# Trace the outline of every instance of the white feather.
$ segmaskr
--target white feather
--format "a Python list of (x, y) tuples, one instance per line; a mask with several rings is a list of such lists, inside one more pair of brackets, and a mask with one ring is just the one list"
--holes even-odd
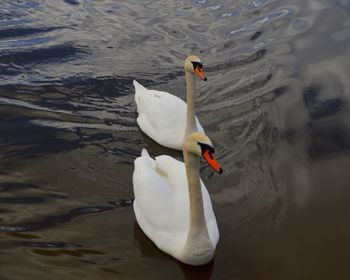
[[(190, 224), (189, 193), (186, 172), (184, 163), (166, 155), (158, 156), (155, 160), (148, 156), (141, 156), (134, 161), (135, 167), (133, 175), (133, 182), (135, 199), (133, 206), (137, 221), (143, 231), (156, 245), (160, 249), (176, 258), (181, 260), (184, 247), (189, 230)], [(204, 213), (207, 228), (210, 240), (215, 251), (219, 238), (219, 233), (215, 216), (209, 194), (204, 184), (200, 180), (203, 199)]]
[[(164, 146), (173, 149), (182, 150), (186, 126), (187, 108), (187, 104), (181, 99), (169, 93), (155, 90), (149, 90), (144, 87), (135, 80), (133, 82), (135, 89), (135, 101), (137, 105), (137, 111), (139, 114), (137, 122), (142, 131), (155, 141)], [(196, 117), (196, 122), (198, 131), (204, 133), (204, 130)]]

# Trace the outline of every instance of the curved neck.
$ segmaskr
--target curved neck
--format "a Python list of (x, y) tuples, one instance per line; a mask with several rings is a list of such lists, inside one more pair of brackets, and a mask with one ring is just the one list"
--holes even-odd
[(195, 117), (195, 96), (194, 92), (195, 84), (195, 78), (194, 74), (189, 72), (185, 70), (186, 83), (187, 93), (187, 118), (185, 136), (197, 131), (197, 129)]
[(205, 238), (207, 240), (209, 240), (209, 236), (206, 224), (204, 213), (203, 201), (200, 181), (199, 172), (199, 163), (200, 165), (199, 157), (189, 152), (184, 149), (183, 153), (185, 162), (186, 172), (188, 183), (189, 194), (190, 208), (190, 223), (189, 230), (187, 238), (187, 245), (195, 244), (192, 240), (197, 240)]

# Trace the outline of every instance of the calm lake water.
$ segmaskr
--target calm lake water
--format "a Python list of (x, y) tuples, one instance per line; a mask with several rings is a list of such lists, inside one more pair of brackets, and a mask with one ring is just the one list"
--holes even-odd
[[(0, 8), (0, 279), (220, 279), (348, 279), (350, 275), (350, 77), (350, 0), (299, 0), (295, 1), (251, 0), (144, 1), (82, 0), (1, 0)], [(221, 237), (213, 262), (206, 266), (194, 268), (181, 264), (157, 249), (136, 224), (132, 208), (133, 193), (132, 184), (133, 162), (145, 146), (153, 156), (167, 153), (181, 160), (182, 154), (161, 147), (142, 133), (137, 125), (132, 80), (136, 79), (150, 88), (168, 91), (185, 99), (183, 60), (189, 52), (201, 56), (208, 78), (208, 82), (198, 82), (197, 114), (216, 148), (224, 173), (220, 176), (202, 163), (201, 175), (211, 195)]]

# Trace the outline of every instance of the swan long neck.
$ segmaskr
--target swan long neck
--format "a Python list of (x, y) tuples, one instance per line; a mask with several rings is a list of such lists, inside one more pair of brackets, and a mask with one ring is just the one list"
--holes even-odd
[(207, 228), (204, 214), (204, 210), (202, 194), (199, 173), (199, 166), (200, 162), (199, 157), (189, 152), (184, 149), (183, 154), (186, 168), (186, 172), (188, 183), (189, 194), (190, 208), (190, 225), (188, 234), (187, 239), (187, 244), (190, 245), (195, 243), (194, 240), (204, 239), (209, 240), (209, 236)]
[(195, 114), (195, 96), (194, 92), (196, 80), (195, 79), (195, 75), (189, 71), (185, 70), (186, 83), (187, 91), (187, 116), (186, 129), (185, 136), (198, 131), (196, 123)]

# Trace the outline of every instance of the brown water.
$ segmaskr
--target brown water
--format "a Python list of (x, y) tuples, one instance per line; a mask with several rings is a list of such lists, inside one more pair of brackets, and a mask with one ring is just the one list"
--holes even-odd
[[(350, 100), (350, 2), (346, 0), (320, 1), (219, 0), (215, 1), (143, 1), (25, 0), (5, 1), (0, 2), (0, 266), (0, 279), (332, 279), (346, 279), (350, 277), (350, 155), (350, 121), (348, 104)], [(211, 195), (220, 231), (220, 240), (213, 263), (195, 268), (181, 264), (157, 249), (136, 224), (132, 208), (132, 182), (133, 162), (145, 146), (153, 156), (167, 153), (181, 160), (181, 154), (161, 147), (141, 133), (137, 125), (132, 80), (137, 79), (149, 88), (165, 90), (184, 98), (183, 60), (189, 52), (202, 57), (209, 82), (198, 82), (197, 115), (215, 145), (224, 172), (220, 177), (203, 164), (200, 174)]]

